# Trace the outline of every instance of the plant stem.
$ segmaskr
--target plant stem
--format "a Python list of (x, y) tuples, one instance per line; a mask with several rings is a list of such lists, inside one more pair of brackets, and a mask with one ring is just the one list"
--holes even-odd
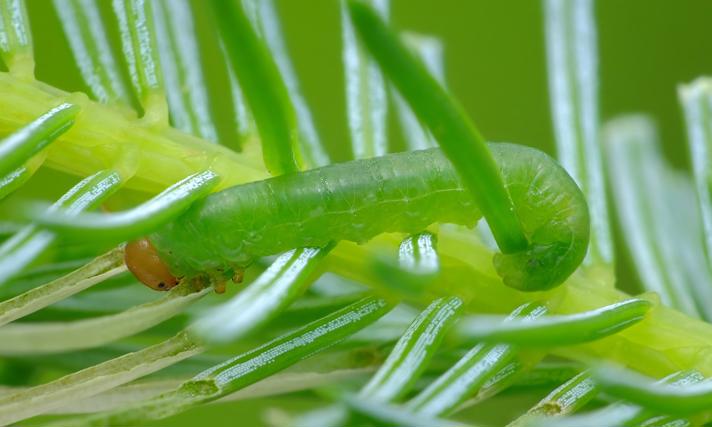
[(31, 158), (24, 164), (11, 172), (0, 178), (0, 201), (22, 187), (34, 174), (44, 162), (46, 158), (46, 153), (41, 153)]
[(62, 103), (41, 115), (25, 126), (0, 141), (0, 176), (4, 176), (16, 169), (53, 142), (61, 135), (71, 128), (80, 109), (76, 106), (68, 103)]
[(43, 206), (36, 208), (32, 211), (36, 223), (55, 232), (60, 236), (81, 241), (89, 234), (96, 241), (109, 241), (116, 243), (142, 236), (165, 224), (187, 209), (192, 203), (208, 195), (211, 189), (215, 187), (221, 178), (209, 170), (194, 174), (176, 183), (145, 203), (126, 211), (106, 214), (98, 213), (74, 213), (58, 211), (47, 213)]
[(301, 154), (299, 148), (297, 118), (286, 86), (275, 61), (263, 40), (259, 38), (247, 17), (240, 2), (211, 0), (210, 4), (230, 62), (255, 120), (261, 138), (265, 167), (274, 175), (297, 171), (301, 168)]
[[(0, 245), (0, 269), (3, 275), (0, 279), (0, 284), (4, 283), (20, 272), (45, 251), (56, 240), (57, 236), (49, 231), (40, 229), (34, 225), (27, 225), (20, 230)], [(96, 173), (79, 182), (67, 192), (56, 202), (46, 210), (51, 213), (61, 209), (70, 216), (86, 209), (91, 209), (96, 207), (117, 190), (122, 185), (122, 178), (114, 170), (104, 170)]]
[(117, 248), (99, 257), (67, 275), (0, 303), (0, 326), (27, 315), (68, 297), (127, 270), (123, 263), (123, 248)]
[(696, 186), (699, 208), (704, 226), (706, 250), (708, 264), (712, 267), (712, 181), (710, 180), (712, 160), (712, 78), (700, 78), (691, 83), (680, 87), (678, 91), (686, 122), (694, 180)]
[(551, 105), (558, 155), (563, 166), (569, 172), (586, 196), (591, 214), (591, 237), (588, 255), (584, 263), (589, 265), (601, 263), (610, 267), (614, 260), (606, 197), (604, 175), (599, 137), (597, 38), (592, 0), (544, 0), (546, 36)]
[(418, 116), (429, 128), (478, 204), (494, 235), (502, 253), (514, 253), (528, 248), (528, 241), (497, 166), (482, 136), (461, 107), (432, 76), (423, 65), (407, 48), (374, 9), (361, 0), (348, 0), (348, 5), (352, 21), (361, 39), (378, 62), (382, 70), (396, 86)]
[(25, 0), (0, 0), (0, 57), (8, 68), (9, 72), (23, 79), (29, 80), (33, 78), (34, 74), (34, 63), (32, 39), (27, 14)]
[[(386, 133), (387, 103), (384, 78), (376, 63), (368, 54), (358, 42), (356, 33), (350, 18), (346, 2), (340, 1), (343, 46), (342, 52), (344, 66), (348, 122), (354, 159), (361, 159), (382, 156), (388, 152)], [(388, 20), (389, 12), (389, 0), (369, 0), (384, 20)]]
[(510, 424), (509, 427), (522, 426), (526, 426), (528, 421), (539, 416), (545, 416), (549, 417), (562, 416), (572, 413), (582, 408), (598, 394), (598, 389), (595, 383), (587, 372), (582, 372), (553, 391), (523, 415)]
[(375, 321), (389, 311), (391, 306), (383, 300), (369, 297), (302, 327), (291, 333), (282, 336), (264, 345), (202, 372), (176, 389), (168, 392), (135, 406), (114, 412), (101, 413), (74, 420), (61, 421), (63, 426), (77, 426), (96, 425), (97, 423), (127, 425), (144, 424), (149, 420), (161, 419), (184, 411), (197, 405), (209, 402), (235, 392), (272, 375), (332, 345)]
[(0, 329), (0, 342), (4, 343), (0, 349), (0, 354), (11, 355), (62, 352), (99, 346), (147, 329), (181, 312), (191, 303), (210, 292), (210, 288), (195, 292), (186, 283), (173, 289), (161, 299), (140, 305), (119, 313), (105, 316), (67, 322), (30, 323), (8, 325)]
[[(130, 147), (135, 150), (136, 165), (135, 178), (128, 182), (127, 187), (149, 192), (157, 192), (186, 176), (210, 167), (224, 178), (217, 189), (237, 184), (264, 178), (257, 159), (239, 155), (180, 132), (168, 130), (161, 132), (144, 128), (135, 120), (115, 110), (84, 99), (80, 103), (83, 112), (73, 129), (56, 142), (57, 149), (48, 153), (48, 166), (80, 175), (87, 175), (122, 156), (107, 147)], [(492, 265), (493, 252), (474, 236), (441, 226), (438, 241), (438, 251), (443, 268), (439, 277), (432, 285), (423, 304), (440, 296), (457, 296), (463, 299), (469, 309), (486, 312), (505, 313), (534, 298), (547, 302), (553, 313), (564, 314), (590, 310), (630, 298), (626, 293), (613, 289), (610, 276), (577, 272), (562, 286), (554, 290), (532, 294), (523, 293), (503, 286)], [(593, 357), (634, 365), (643, 372), (659, 376), (684, 368), (697, 368), (706, 375), (712, 375), (712, 360), (706, 356), (712, 347), (712, 326), (665, 307), (656, 306), (648, 314), (646, 319), (633, 327), (599, 341), (555, 351), (579, 361)], [(0, 127), (0, 132), (10, 133), (70, 95), (38, 82), (24, 82), (0, 72)], [(338, 273), (345, 277), (380, 289), (380, 278), (374, 275), (368, 263), (377, 249), (396, 253), (403, 236), (385, 234), (364, 245), (341, 242), (326, 259), (326, 270)]]
[[(491, 264), (492, 251), (472, 236), (441, 228), (438, 246), (443, 269), (440, 276), (428, 289), (421, 304), (440, 296), (457, 296), (464, 300), (468, 311), (505, 313), (533, 299), (547, 304), (553, 314), (570, 314), (596, 309), (631, 297), (609, 285), (601, 286), (598, 279), (580, 271), (576, 273), (562, 286), (553, 290), (533, 294), (521, 292), (503, 286)], [(656, 303), (641, 322), (614, 335), (585, 344), (555, 349), (553, 353), (579, 361), (589, 361), (593, 359), (609, 360), (636, 367), (639, 371), (656, 376), (663, 376), (681, 369), (697, 369), (706, 375), (712, 375), (712, 359), (708, 356), (712, 347), (712, 325)], [(379, 288), (380, 278), (369, 268), (368, 261), (371, 251), (396, 250), (401, 240), (399, 236), (386, 234), (378, 237), (366, 245), (358, 245), (342, 241), (326, 259), (326, 269), (358, 282)]]
[(171, 122), (177, 129), (212, 142), (217, 142), (219, 138), (218, 131), (211, 109), (205, 72), (196, 30), (196, 22), (189, 2), (182, 0), (175, 1), (159, 0), (153, 2), (153, 18), (156, 32), (160, 61), (166, 88), (167, 100), (171, 115)]
[(274, 0), (243, 0), (243, 4), (253, 24), (269, 48), (285, 84), (296, 114), (302, 152), (306, 164), (310, 167), (320, 167), (331, 163), (328, 155), (317, 132), (313, 117), (301, 90), (297, 76), (288, 53), (286, 44), (279, 20)]
[(118, 19), (124, 56), (128, 63), (129, 73), (134, 92), (144, 110), (144, 121), (164, 126), (168, 124), (168, 112), (159, 59), (152, 3), (150, 0), (113, 0), (112, 3), (114, 12)]
[(641, 321), (652, 306), (650, 302), (640, 299), (631, 299), (590, 311), (567, 315), (560, 315), (548, 316), (535, 320), (529, 319), (512, 319), (506, 322), (504, 316), (471, 315), (463, 319), (457, 327), (458, 335), (477, 342), (504, 343), (535, 347), (550, 347), (568, 345), (592, 341), (611, 335), (629, 327)]
[(461, 310), (462, 302), (457, 297), (439, 299), (430, 304), (407, 329), (379, 370), (361, 390), (359, 394), (360, 398), (383, 402), (393, 401), (409, 392), (414, 384), (434, 355), (448, 329), (458, 318)]
[(266, 173), (253, 159), (247, 158), (216, 144), (208, 144), (203, 140), (170, 128), (158, 129), (143, 125), (125, 112), (90, 101), (84, 95), (67, 93), (37, 81), (25, 82), (0, 71), (0, 92), (4, 94), (0, 99), (0, 134), (12, 133), (57, 104), (67, 101), (77, 104), (82, 110), (71, 131), (59, 137), (48, 154), (46, 166), (80, 176), (87, 176), (109, 165), (116, 165), (122, 176), (134, 175), (126, 187), (148, 192), (158, 192), (189, 175), (209, 169), (221, 176), (222, 180), (215, 190), (266, 177)]
[(106, 29), (101, 17), (98, 0), (54, 0), (54, 5), (80, 73), (92, 97), (102, 103), (126, 106), (131, 106), (130, 90), (112, 52)]
[(611, 187), (615, 202), (615, 210), (620, 222), (625, 244), (633, 260), (643, 286), (646, 290), (658, 293), (664, 303), (691, 315), (712, 319), (712, 290), (708, 285), (712, 279), (712, 274), (704, 254), (704, 234), (693, 185), (688, 177), (666, 164), (659, 146), (658, 136), (652, 120), (644, 116), (624, 116), (611, 121), (605, 125), (605, 149), (610, 179), (617, 184)]
[(151, 373), (204, 351), (184, 333), (180, 333), (174, 337), (156, 345), (105, 362), (66, 376), (54, 381), (0, 398), (0, 424), (5, 425), (43, 413), (89, 396), (97, 394)]

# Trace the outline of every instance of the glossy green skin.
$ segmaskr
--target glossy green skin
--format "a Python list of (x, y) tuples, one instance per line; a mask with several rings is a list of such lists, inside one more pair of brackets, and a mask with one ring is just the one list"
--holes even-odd
[[(473, 226), (482, 216), (469, 191), (463, 187), (456, 171), (438, 148), (349, 162), (233, 187), (214, 194), (195, 204), (184, 214), (149, 237), (173, 273), (178, 277), (213, 276), (249, 266), (256, 258), (279, 253), (293, 248), (325, 245), (331, 241), (347, 240), (362, 243), (384, 232), (418, 233), (434, 222)], [(586, 253), (589, 236), (589, 219), (585, 198), (568, 174), (549, 156), (532, 148), (510, 144), (489, 144), (530, 244), (526, 251), (510, 254), (496, 254), (494, 261), (496, 270), (508, 286), (527, 291), (547, 289), (562, 283), (578, 266)]]

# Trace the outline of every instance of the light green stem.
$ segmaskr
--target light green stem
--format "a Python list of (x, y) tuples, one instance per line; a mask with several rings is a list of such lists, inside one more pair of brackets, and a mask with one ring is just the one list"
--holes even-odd
[(175, 288), (167, 295), (161, 299), (137, 306), (116, 314), (68, 322), (25, 323), (8, 325), (0, 329), (0, 340), (3, 344), (0, 348), (0, 354), (33, 354), (61, 352), (96, 347), (145, 330), (181, 312), (190, 304), (211, 290), (207, 288), (196, 292), (185, 284)]
[(128, 354), (88, 368), (39, 386), (27, 389), (0, 398), (0, 425), (4, 425), (47, 412), (53, 409), (111, 389), (200, 353), (203, 349), (190, 340), (186, 333), (181, 333), (163, 342), (134, 353)]
[(29, 21), (27, 15), (25, 0), (0, 0), (0, 56), (11, 73), (23, 79), (31, 79), (34, 73), (34, 63), (32, 39), (29, 26)]
[[(136, 177), (128, 182), (128, 187), (149, 192), (157, 192), (188, 175), (204, 170), (209, 166), (223, 178), (219, 188), (266, 177), (266, 173), (260, 168), (261, 156), (249, 151), (240, 155), (176, 131), (147, 129), (132, 117), (85, 99), (78, 100), (82, 110), (74, 127), (57, 141), (48, 154), (48, 166), (79, 175), (87, 175), (131, 151), (137, 160)], [(599, 271), (578, 271), (562, 286), (551, 291), (536, 293), (522, 293), (503, 285), (492, 265), (493, 251), (482, 243), (474, 234), (447, 227), (441, 227), (438, 242), (442, 273), (430, 289), (429, 297), (456, 295), (463, 299), (471, 310), (505, 313), (532, 299), (544, 300), (554, 313), (564, 314), (585, 311), (622, 301), (630, 296), (612, 287), (610, 274)], [(658, 305), (653, 308), (642, 322), (611, 337), (556, 352), (580, 360), (595, 358), (617, 361), (632, 366), (649, 375), (660, 376), (682, 369), (696, 368), (706, 375), (712, 375), (712, 325), (691, 318), (677, 311)], [(23, 82), (5, 73), (0, 74), (0, 133), (7, 133), (20, 127), (70, 95), (38, 82)], [(385, 234), (364, 245), (340, 243), (325, 261), (326, 269), (375, 287), (381, 286), (369, 265), (375, 250), (396, 251), (404, 236)]]
[[(492, 266), (492, 250), (486, 247), (473, 235), (442, 227), (439, 234), (438, 249), (443, 269), (440, 276), (424, 296), (424, 300), (438, 296), (457, 296), (463, 299), (470, 311), (505, 313), (528, 301), (534, 300), (545, 302), (553, 314), (577, 313), (594, 309), (630, 298), (628, 294), (614, 288), (607, 282), (608, 272), (594, 276), (592, 271), (578, 271), (560, 287), (546, 292), (525, 293), (503, 286)], [(656, 377), (660, 377), (682, 369), (696, 368), (706, 375), (712, 375), (712, 325), (690, 317), (660, 304), (655, 304), (643, 321), (612, 336), (588, 343), (554, 350), (554, 354), (580, 361), (589, 361), (595, 359), (615, 361)], [(373, 251), (395, 251), (400, 241), (400, 236), (385, 233), (364, 246), (343, 242), (326, 259), (326, 269), (361, 283), (377, 287), (380, 279), (367, 265)]]
[(44, 285), (32, 289), (20, 295), (0, 303), (0, 326), (27, 315), (49, 305), (62, 300), (76, 293), (88, 288), (109, 278), (126, 271), (126, 267), (123, 264), (123, 248), (117, 248), (65, 276)]
[(591, 240), (585, 265), (613, 265), (614, 257), (609, 222), (600, 144), (599, 140), (597, 38), (592, 0), (545, 0), (544, 5), (546, 32), (546, 40), (551, 108), (559, 160), (581, 188), (587, 199), (591, 215)]
[(70, 101), (82, 108), (72, 129), (60, 137), (49, 149), (46, 163), (49, 167), (76, 175), (87, 176), (110, 165), (115, 165), (124, 176), (134, 175), (126, 187), (155, 193), (194, 173), (209, 169), (221, 176), (222, 180), (216, 190), (266, 177), (266, 173), (255, 160), (259, 157), (254, 153), (238, 154), (218, 145), (208, 144), (203, 140), (169, 128), (158, 129), (135, 120), (134, 115), (88, 100), (85, 95), (68, 93), (36, 81), (25, 82), (17, 79), (6, 73), (0, 73), (0, 112), (0, 135), (10, 134), (62, 101)]

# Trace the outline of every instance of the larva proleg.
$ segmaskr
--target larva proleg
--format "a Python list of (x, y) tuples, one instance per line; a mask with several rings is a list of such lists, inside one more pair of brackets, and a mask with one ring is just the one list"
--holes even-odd
[[(149, 236), (161, 257), (176, 276), (216, 275), (247, 267), (255, 258), (279, 253), (296, 247), (317, 247), (341, 240), (364, 242), (383, 232), (417, 233), (436, 222), (473, 226), (481, 217), (478, 206), (461, 183), (455, 170), (438, 148), (348, 162), (233, 187), (211, 195), (197, 203), (173, 222)], [(507, 286), (527, 291), (548, 289), (563, 282), (580, 264), (587, 249), (589, 230), (588, 210), (583, 195), (568, 174), (549, 156), (532, 148), (509, 144), (489, 144), (530, 244), (526, 250), (511, 254), (497, 254), (494, 260), (495, 268)]]

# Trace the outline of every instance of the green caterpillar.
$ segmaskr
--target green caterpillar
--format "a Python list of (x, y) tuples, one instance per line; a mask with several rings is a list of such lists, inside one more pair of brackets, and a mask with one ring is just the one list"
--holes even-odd
[[(482, 217), (469, 192), (462, 185), (452, 165), (439, 149), (429, 149), (337, 164), (233, 187), (211, 195), (195, 204), (174, 221), (148, 236), (160, 257), (175, 277), (226, 277), (247, 267), (257, 258), (300, 247), (317, 247), (341, 240), (364, 242), (383, 232), (417, 233), (436, 222), (472, 226)], [(589, 216), (584, 196), (569, 175), (549, 155), (517, 144), (489, 144), (529, 241), (529, 247), (522, 252), (495, 255), (494, 266), (506, 285), (525, 291), (543, 290), (561, 284), (579, 265), (586, 253), (589, 237)]]

